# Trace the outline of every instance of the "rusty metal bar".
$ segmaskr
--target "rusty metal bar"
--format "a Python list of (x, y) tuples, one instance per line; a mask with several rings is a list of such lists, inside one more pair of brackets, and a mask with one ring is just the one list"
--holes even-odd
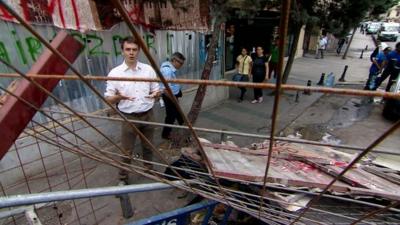
[[(104, 151), (97, 148), (90, 143), (85, 141), (84, 139), (78, 136), (74, 133), (68, 128), (64, 125), (63, 125), (58, 121), (52, 117), (47, 114), (42, 112), (46, 117), (50, 119), (56, 123), (64, 129), (71, 133), (78, 138), (92, 147), (97, 151), (103, 154), (107, 153), (108, 154), (113, 154), (109, 152), (104, 152)], [(21, 101), (25, 104), (34, 109), (41, 112), (41, 111), (39, 108), (28, 102), (24, 99), (18, 96), (17, 96), (8, 90), (1, 87), (0, 88), (0, 89)], [(55, 133), (48, 128), (44, 126), (40, 126), (50, 132), (54, 133), (57, 137), (59, 135)], [(32, 129), (30, 129), (34, 131), (32, 132), (38, 133), (36, 130)], [(115, 161), (114, 159), (110, 158), (111, 160)], [(73, 144), (70, 145), (74, 146)], [(41, 123), (36, 123), (39, 124)], [(127, 157), (129, 156), (124, 156)]]
[[(159, 172), (158, 171), (158, 173), (159, 173)], [(264, 198), (265, 198), (265, 197), (264, 196)], [(350, 198), (350, 200), (351, 200), (351, 199)]]
[[(162, 176), (169, 176), (162, 173), (157, 171), (153, 171), (156, 173), (154, 174), (158, 174)], [(203, 183), (199, 183), (200, 185), (204, 185), (210, 187), (214, 187), (219, 188), (216, 186), (208, 185)], [(189, 170), (186, 170), (182, 168), (173, 167), (177, 169), (178, 170), (182, 170), (187, 171)], [(233, 191), (234, 190), (230, 190), (225, 188), (224, 190), (227, 190), (229, 193), (229, 191)], [(55, 132), (50, 130), (50, 132), (52, 132), (58, 136)], [(158, 165), (166, 166), (167, 165), (161, 164)], [(195, 171), (189, 171), (191, 172), (197, 172)], [(60, 138), (64, 138), (60, 136), (59, 136)], [(269, 199), (265, 197), (263, 197), (266, 199)], [(175, 175), (174, 178), (177, 178)], [(194, 180), (193, 183), (196, 183)], [(272, 200), (274, 199), (270, 199), (268, 200)], [(60, 147), (60, 143), (59, 146), (57, 147)], [(146, 161), (149, 162), (150, 164), (150, 161)], [(66, 140), (65, 140), (65, 141), (69, 142)], [(39, 134), (42, 135), (44, 134)], [(37, 123), (36, 121), (35, 123)], [(141, 159), (140, 161), (142, 161)]]
[(381, 209), (376, 210), (368, 213), (369, 214), (366, 214), (357, 220), (351, 223), (350, 225), (354, 225), (358, 223), (363, 221), (365, 222), (364, 220), (372, 217), (375, 216), (375, 215), (386, 211), (393, 207), (397, 207), (400, 203), (400, 202), (396, 201), (395, 201), (385, 207)]
[[(2, 130), (3, 136), (2, 140), (0, 143), (0, 159), (4, 156), (29, 122), (35, 116), (35, 111), (22, 104), (15, 99), (6, 99), (3, 105), (0, 109), (0, 130)], [(63, 74), (68, 71), (68, 66), (61, 64), (55, 67), (54, 65), (60, 62), (59, 58), (49, 50), (45, 49), (34, 64), (30, 68), (29, 73), (54, 73)], [(78, 58), (81, 48), (83, 47), (82, 44), (64, 31), (60, 31), (52, 41), (51, 46), (63, 53), (68, 60), (74, 61)], [(30, 83), (25, 80), (21, 80), (17, 83), (15, 83), (15, 90), (12, 91), (19, 96), (22, 96), (35, 104), (35, 105), (40, 106), (44, 103), (48, 96), (36, 88)], [(47, 90), (51, 91), (57, 86), (59, 79), (44, 80), (42, 79), (37, 81)]]
[[(314, 145), (345, 149), (355, 151), (363, 151), (366, 149), (361, 147), (350, 145), (332, 144), (315, 141), (311, 141), (309, 140), (292, 138), (275, 136), (274, 139), (280, 141), (295, 143)], [(198, 127), (193, 127), (194, 130), (203, 132), (221, 134), (227, 134), (237, 136), (250, 137), (262, 139), (269, 139), (271, 135), (262, 135), (258, 134), (224, 130), (213, 129)], [(145, 121), (133, 120), (129, 119), (128, 121), (139, 124), (143, 124), (155, 126), (167, 127), (181, 129), (188, 129), (188, 127), (183, 125), (168, 124), (156, 122), (149, 122)], [(101, 116), (85, 113), (77, 113), (82, 116), (95, 119), (100, 119), (114, 121), (123, 121), (122, 119), (113, 117), (105, 116)], [(400, 155), (400, 153), (393, 152), (389, 152), (378, 150), (374, 150), (374, 153), (386, 154), (391, 155)], [(61, 111), (47, 110), (41, 110), (47, 112), (52, 112), (57, 114), (61, 114), (74, 115), (71, 113)]]
[[(9, 6), (5, 2), (1, 0), (0, 3), (12, 16), (14, 16), (17, 21), (23, 26), (42, 43), (50, 50), (61, 59), (64, 63), (68, 65), (72, 72), (74, 72), (92, 91), (112, 109), (122, 118), (124, 119), (135, 132), (139, 137), (142, 142), (143, 143), (150, 147), (151, 150), (156, 153), (159, 158), (167, 164), (170, 165), (164, 156), (160, 152), (144, 135), (134, 124), (128, 122), (127, 117), (106, 100), (104, 96), (102, 96), (99, 92), (89, 81), (84, 79), (84, 76), (56, 49), (53, 48), (49, 42), (45, 39), (29, 24)], [(173, 172), (185, 182), (185, 180), (173, 169), (171, 169)], [(186, 185), (190, 187), (190, 183)]]
[(266, 190), (266, 185), (270, 163), (272, 156), (272, 152), (274, 141), (275, 132), (278, 115), (279, 106), (281, 93), (283, 65), (284, 63), (284, 50), (287, 37), (286, 36), (288, 28), (289, 16), (291, 0), (283, 0), (281, 7), (280, 23), (279, 30), (279, 58), (277, 70), (277, 74), (274, 103), (273, 106), (271, 128), (269, 142), (269, 146), (265, 172), (263, 180), (263, 186), (260, 195), (260, 202), (259, 217), (261, 214), (261, 208), (264, 202), (263, 196)]
[[(37, 82), (33, 79), (27, 76), (21, 71), (19, 69), (0, 58), (0, 62), (1, 62), (8, 67), (18, 73), (19, 76), (22, 77), (43, 92), (49, 96), (55, 101), (63, 107), (72, 113), (80, 119), (82, 120), (103, 137), (108, 141), (114, 146), (116, 147), (123, 153), (127, 156), (129, 156), (129, 155), (126, 150), (117, 145), (117, 144), (97, 128), (88, 121), (88, 120), (81, 116), (74, 110), (57, 97), (52, 93), (41, 85), (41, 84)], [(40, 111), (41, 110), (37, 107), (33, 107), (36, 111)], [(89, 145), (97, 150), (97, 148), (89, 143), (88, 142)], [(85, 140), (79, 137), (81, 141), (82, 140), (86, 143), (87, 143)], [(48, 116), (48, 118), (52, 118), (52, 116)], [(73, 134), (75, 132), (69, 131)]]
[(326, 193), (333, 184), (338, 180), (349, 170), (361, 159), (371, 151), (375, 147), (380, 144), (383, 140), (397, 129), (400, 127), (400, 120), (399, 120), (395, 123), (386, 131), (371, 144), (362, 152), (355, 157), (334, 179), (326, 186), (322, 192), (321, 192), (309, 202), (302, 212), (291, 224), (291, 225), (296, 223), (307, 212), (310, 206), (316, 203), (321, 199), (322, 195)]
[[(101, 150), (89, 142), (88, 142), (76, 134), (67, 127), (59, 122), (59, 121), (55, 119), (51, 116), (44, 112), (39, 108), (26, 100), (18, 96), (6, 89), (2, 87), (0, 87), (0, 89), (8, 94), (22, 102), (28, 106), (34, 109), (39, 112), (40, 112), (48, 118), (59, 125), (61, 127), (66, 130), (73, 135), (78, 138), (82, 141), (87, 144), (91, 147), (97, 151), (102, 152), (102, 150)], [(49, 130), (49, 128), (42, 126), (44, 128), (48, 130)], [(125, 155), (124, 157), (130, 157)], [(71, 145), (73, 145), (72, 143)]]
[(187, 116), (184, 113), (172, 91), (161, 72), (156, 62), (152, 56), (143, 39), (141, 35), (137, 31), (134, 26), (132, 21), (127, 12), (122, 4), (119, 0), (110, 0), (117, 9), (121, 15), (123, 20), (127, 25), (130, 31), (131, 31), (146, 57), (155, 71), (157, 75), (161, 81), (164, 85), (168, 96), (173, 103), (175, 107), (178, 111), (186, 125), (188, 126), (191, 133), (194, 138), (200, 153), (212, 176), (215, 180), (218, 185), (225, 200), (227, 205), (230, 203), (226, 200), (225, 195), (219, 182), (212, 168), (211, 163), (206, 154), (202, 146), (198, 136)]
[[(376, 97), (392, 98), (396, 99), (400, 99), (400, 94), (396, 93), (388, 92), (371, 91), (355, 89), (334, 88), (324, 87), (296, 85), (286, 84), (282, 84), (280, 89), (287, 91), (310, 91), (320, 93), (332, 94), (349, 95), (357, 96)], [(203, 84), (211, 86), (241, 87), (255, 88), (268, 89), (276, 89), (276, 85), (271, 83), (238, 82), (221, 80), (211, 80), (189, 79), (166, 79), (166, 83), (175, 83), (184, 84), (201, 85)], [(132, 81), (155, 82), (161, 82), (161, 79), (143, 78), (112, 77), (96, 76), (84, 76), (84, 80), (106, 81), (110, 80), (117, 81)], [(28, 77), (38, 79), (53, 79), (76, 80), (81, 80), (80, 77), (73, 75), (45, 75), (27, 74)], [(18, 74), (6, 73), (0, 73), (0, 77), (5, 78), (17, 78), (20, 76)]]
[[(335, 216), (351, 220), (357, 220), (357, 218), (346, 216), (339, 214), (320, 209), (316, 208), (310, 208), (311, 210), (322, 213), (326, 213)], [(229, 189), (225, 187), (222, 188), (228, 192), (230, 192), (247, 196), (254, 198), (257, 198), (261, 196), (245, 192), (239, 190)], [(294, 203), (289, 203), (285, 201), (268, 197), (262, 196), (263, 199), (268, 200), (274, 202), (302, 207), (302, 205)], [(219, 188), (217, 186), (210, 184), (205, 183), (201, 181), (192, 180), (192, 183), (209, 187)], [(177, 168), (178, 170), (182, 170), (186, 172), (187, 172), (202, 173), (200, 172), (188, 169), (181, 168)], [(169, 175), (165, 175), (161, 172), (157, 172), (158, 174), (166, 176), (173, 178), (177, 178), (177, 177)], [(156, 165), (165, 166), (165, 165), (159, 163), (155, 163)], [(247, 201), (248, 200), (252, 202), (249, 198), (245, 197)], [(149, 162), (151, 161), (147, 161), (145, 162)]]
[[(44, 137), (45, 138), (36, 137), (37, 139), (46, 143), (54, 146), (59, 147), (65, 150), (81, 156), (83, 156), (101, 163), (107, 163), (107, 164), (120, 169), (129, 170), (129, 171), (137, 173), (143, 176), (169, 184), (181, 189), (188, 191), (188, 189), (192, 188), (188, 186), (179, 186), (172, 183), (171, 181), (167, 180), (155, 175), (157, 173), (148, 173), (148, 169), (142, 168), (144, 167), (136, 166), (131, 164), (127, 164), (117, 161), (116, 162), (110, 158), (107, 157), (103, 158), (97, 155), (92, 154), (90, 153), (75, 149), (65, 146), (62, 144), (52, 141), (46, 136), (40, 133), (35, 132), (38, 134)], [(35, 136), (25, 131), (24, 132), (26, 135), (34, 137)], [(184, 182), (182, 183), (186, 183), (189, 181), (185, 180), (181, 180)], [(50, 130), (50, 132), (52, 132), (57, 136), (59, 135)], [(26, 129), (31, 130), (31, 131), (36, 132), (35, 131), (29, 128)], [(168, 167), (170, 166), (166, 165), (164, 166)], [(129, 169), (131, 168), (135, 169), (133, 170)]]

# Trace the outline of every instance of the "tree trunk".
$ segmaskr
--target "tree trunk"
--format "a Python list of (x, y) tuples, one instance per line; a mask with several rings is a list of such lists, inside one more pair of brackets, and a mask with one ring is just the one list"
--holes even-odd
[[(215, 61), (215, 57), (216, 49), (218, 44), (219, 36), (221, 29), (222, 22), (220, 19), (216, 19), (216, 20), (213, 26), (213, 30), (209, 48), (208, 47), (207, 54), (207, 58), (202, 72), (201, 79), (204, 80), (209, 80), (210, 76), (213, 66), (213, 62)], [(206, 93), (207, 85), (199, 85), (198, 89), (190, 110), (188, 114), (189, 121), (193, 124), (195, 123), (197, 119), (201, 109), (204, 98)]]
[[(221, 31), (222, 19), (217, 18), (213, 25), (213, 30), (212, 35), (209, 46), (208, 45), (207, 56), (206, 61), (202, 72), (201, 79), (204, 80), (209, 80), (215, 59), (216, 48), (218, 44), (220, 31)], [(188, 118), (191, 124), (194, 124), (198, 118), (207, 89), (207, 85), (199, 85), (194, 99), (190, 110), (188, 114)], [(187, 130), (181, 130), (177, 135), (173, 135), (173, 146), (177, 148), (183, 147), (188, 144), (187, 141), (190, 136), (190, 132)]]
[(287, 63), (283, 74), (282, 82), (284, 85), (287, 81), (289, 77), (296, 54), (297, 50), (297, 48), (300, 36), (302, 25), (297, 25), (295, 26), (294, 27), (294, 38), (293, 43), (289, 52), (289, 55)]
[(355, 34), (357, 29), (357, 27), (354, 27), (352, 34), (347, 46), (346, 45), (346, 49), (343, 55), (342, 59), (346, 59), (349, 49)]

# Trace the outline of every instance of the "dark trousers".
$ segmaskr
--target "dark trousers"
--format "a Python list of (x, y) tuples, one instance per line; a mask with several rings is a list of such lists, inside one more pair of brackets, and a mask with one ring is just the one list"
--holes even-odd
[[(121, 127), (122, 133), (121, 141), (122, 143), (122, 148), (128, 153), (130, 157), (134, 157), (133, 154), (137, 155), (141, 158), (145, 160), (151, 161), (153, 156), (152, 151), (150, 146), (146, 145), (143, 141), (141, 142), (142, 148), (141, 150), (136, 148), (135, 147), (136, 138), (138, 134), (133, 130), (129, 123), (123, 122)], [(154, 122), (154, 118), (152, 109), (147, 112), (135, 115), (135, 114), (124, 114), (128, 119), (133, 120), (138, 120), (143, 121)], [(154, 127), (149, 125), (141, 124), (134, 124), (144, 135), (151, 143), (153, 140)], [(131, 164), (132, 159), (123, 157), (122, 161), (127, 164)], [(119, 174), (122, 176), (126, 176), (128, 173), (122, 169)], [(145, 164), (146, 165), (152, 165), (150, 164)]]
[(371, 73), (370, 71), (366, 84), (364, 88), (364, 90), (373, 90), (376, 86), (375, 82), (376, 82), (377, 75), (379, 74), (378, 72), (374, 73)]
[[(262, 83), (265, 79), (266, 76), (265, 73), (257, 73), (259, 74), (255, 73), (257, 74), (253, 74), (253, 82), (258, 83)], [(254, 88), (254, 99), (256, 100), (263, 96), (263, 94), (262, 89), (258, 88)]]
[(386, 78), (389, 77), (389, 80), (385, 90), (388, 91), (390, 91), (390, 89), (394, 82), (397, 78), (399, 74), (399, 70), (394, 69), (390, 68), (388, 68), (384, 70), (381, 76), (376, 78), (375, 83), (375, 89), (377, 89)]
[(336, 50), (337, 54), (340, 54), (343, 46), (343, 44), (340, 45), (339, 44)]
[[(179, 125), (182, 125), (184, 122), (182, 118), (177, 109), (171, 100), (165, 94), (161, 95), (165, 105), (166, 112), (165, 123), (168, 124), (174, 124), (175, 120), (177, 120)], [(164, 127), (162, 131), (162, 138), (169, 139), (171, 134), (172, 128), (168, 127)], [(181, 97), (182, 96), (181, 92), (180, 94), (174, 96), (177, 98)]]
[(269, 66), (268, 79), (271, 79), (272, 72), (274, 72), (274, 78), (276, 78), (277, 74), (277, 69), (278, 63), (270, 62), (269, 62)]
[[(247, 91), (245, 87), (240, 87), (239, 89), (241, 90), (240, 99), (243, 100), (244, 98), (244, 96), (246, 92)], [(241, 82), (248, 82), (249, 80), (249, 75), (242, 75), (241, 80)]]
[(319, 54), (320, 56), (321, 59), (325, 58), (324, 57), (324, 51), (326, 50), (322, 49), (318, 49), (317, 53), (316, 58), (319, 58)]

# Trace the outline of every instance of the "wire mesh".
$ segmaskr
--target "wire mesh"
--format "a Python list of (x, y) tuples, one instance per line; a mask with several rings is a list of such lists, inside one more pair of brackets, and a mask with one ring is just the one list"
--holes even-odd
[[(24, 103), (49, 119), (50, 122), (41, 122), (34, 119), (8, 153), (5, 160), (15, 158), (15, 164), (1, 170), (1, 188), (4, 196), (18, 194), (70, 189), (78, 187), (87, 188), (91, 187), (89, 178), (102, 176), (98, 172), (100, 166), (105, 167), (116, 174), (117, 169), (122, 169), (162, 182), (170, 184), (203, 197), (216, 200), (254, 216), (270, 224), (351, 224), (361, 218), (364, 224), (398, 224), (400, 219), (396, 210), (397, 202), (383, 201), (379, 203), (372, 203), (366, 200), (352, 201), (352, 198), (343, 197), (340, 202), (327, 198), (335, 195), (326, 193), (334, 181), (323, 190), (316, 193), (315, 190), (303, 190), (303, 194), (314, 197), (310, 204), (291, 203), (275, 196), (289, 196), (299, 192), (295, 189), (291, 189), (267, 182), (268, 170), (267, 168), (263, 184), (233, 179), (223, 179), (216, 176), (205, 154), (197, 134), (197, 129), (193, 128), (175, 98), (174, 102), (186, 120), (186, 126), (176, 126), (176, 128), (185, 128), (190, 130), (196, 142), (193, 147), (198, 147), (205, 162), (199, 163), (177, 152), (168, 156), (153, 145), (153, 150), (158, 153), (159, 161), (148, 161), (132, 156), (128, 156), (120, 146), (119, 141), (110, 130), (117, 129), (119, 121), (109, 119), (105, 126), (113, 125), (108, 129), (98, 122), (98, 118), (86, 118), (87, 115), (81, 115), (78, 110), (64, 104), (49, 92), (47, 93), (58, 107), (66, 110), (55, 111), (50, 109), (41, 109), (19, 97), (11, 91), (1, 87), (3, 91)], [(99, 212), (116, 204), (110, 197), (107, 203), (93, 199), (65, 201), (37, 206), (37, 212), (45, 224), (50, 223), (97, 224), (104, 219)], [(355, 90), (340, 91), (332, 89), (319, 89), (326, 93), (353, 94), (368, 96), (372, 95), (399, 98), (398, 94), (366, 92)], [(382, 141), (399, 126), (398, 122), (366, 149), (357, 149), (363, 151), (353, 162), (355, 163)], [(81, 81), (93, 90), (101, 100), (106, 101), (94, 86), (70, 64), (69, 65)], [(257, 87), (252, 84), (236, 84), (231, 82), (216, 81), (207, 83), (222, 86), (246, 85), (250, 87)], [(18, 224), (25, 219), (20, 215), (6, 219), (5, 224)], [(44, 43), (39, 34), (35, 33), (31, 26), (14, 14), (19, 21)], [(122, 122), (130, 122), (115, 107), (109, 104)], [(84, 137), (83, 133), (89, 130), (92, 136), (100, 135), (105, 139), (101, 142), (95, 138)], [(262, 87), (277, 88), (276, 95), (279, 100), (281, 82), (278, 80), (277, 85), (265, 85)], [(24, 153), (34, 149), (40, 157), (28, 159)], [(13, 68), (17, 74), (39, 87), (32, 78)], [(276, 123), (279, 101), (275, 101), (276, 107), (272, 121)], [(174, 185), (170, 180), (183, 180), (185, 185)], [(74, 215), (72, 220), (64, 220), (66, 211)], [(274, 143), (274, 129), (270, 135), (270, 150)], [(133, 164), (127, 164), (122, 161), (124, 157), (132, 158)], [(289, 205), (302, 209), (294, 212), (285, 208)], [(155, 169), (144, 168), (143, 163), (154, 164)], [(11, 179), (12, 174), (21, 174), (20, 178)], [(308, 90), (313, 88), (303, 87), (294, 87), (299, 90)], [(124, 21), (133, 27), (127, 16)], [(338, 204), (348, 204), (342, 208), (337, 208)], [(11, 9), (1, 2), (9, 12), (13, 13)], [(1, 77), (15, 77), (12, 73)], [(160, 75), (161, 81), (166, 85), (166, 80)], [(351, 163), (341, 173), (352, 167)], [(123, 15), (123, 7), (117, 7)], [(149, 61), (154, 61), (148, 52)], [(293, 90), (293, 87), (286, 86), (287, 90)], [(142, 141), (149, 142), (146, 138), (142, 136)], [(146, 51), (146, 46), (142, 43), (142, 48)], [(54, 53), (61, 55), (53, 48)], [(112, 2), (119, 4), (117, 0)]]

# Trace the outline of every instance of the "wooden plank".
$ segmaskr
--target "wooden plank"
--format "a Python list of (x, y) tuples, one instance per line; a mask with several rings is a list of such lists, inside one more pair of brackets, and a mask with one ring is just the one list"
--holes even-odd
[[(319, 157), (314, 152), (310, 151), (304, 147), (298, 151), (292, 151), (298, 147), (293, 145), (284, 153), (280, 153), (274, 152), (270, 167), (268, 174), (267, 182), (281, 184), (287, 186), (317, 188), (324, 189), (332, 180), (348, 163), (337, 161), (338, 160), (350, 159), (350, 157), (343, 157), (339, 154), (330, 154), (329, 150)], [(208, 144), (204, 146), (205, 152), (211, 163), (212, 168), (215, 174), (221, 178), (239, 180), (245, 182), (249, 181), (258, 183), (261, 185), (264, 177), (266, 165), (267, 157), (264, 153), (258, 152), (254, 153), (253, 150), (245, 149), (241, 149), (236, 147)], [(361, 195), (375, 196), (379, 196), (383, 198), (396, 199), (400, 197), (400, 186), (368, 172), (358, 168), (351, 168), (343, 177), (343, 181), (339, 180), (331, 187), (330, 191), (345, 193), (352, 191), (353, 194), (358, 193)], [(307, 156), (300, 156), (303, 152)], [(342, 182), (347, 181), (349, 184)]]
[[(222, 149), (217, 150), (210, 147), (205, 146), (204, 149), (216, 175), (222, 178), (227, 178), (236, 179), (244, 181), (262, 182), (264, 177), (266, 164), (266, 156), (248, 155), (241, 152), (233, 151)], [(311, 166), (299, 161), (291, 161), (279, 158), (272, 158), (268, 178), (268, 182), (301, 187), (324, 188), (332, 179), (332, 177)], [(345, 192), (348, 190), (349, 186), (339, 181), (331, 189), (335, 191)]]

